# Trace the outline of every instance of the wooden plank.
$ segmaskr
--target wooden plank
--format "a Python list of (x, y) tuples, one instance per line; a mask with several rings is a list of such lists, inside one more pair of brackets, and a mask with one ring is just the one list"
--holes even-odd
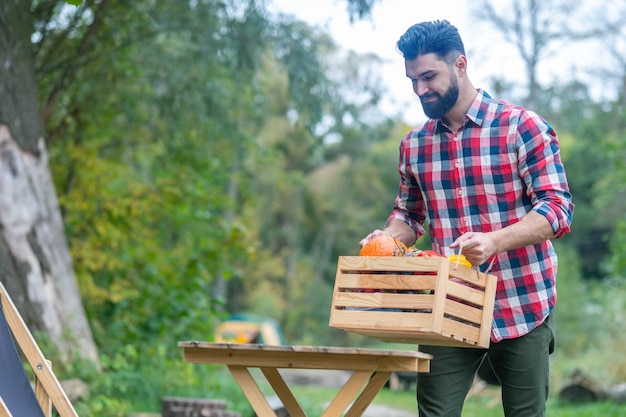
[(481, 324), (481, 332), (478, 343), (481, 347), (488, 347), (490, 343), (491, 331), (497, 284), (497, 279), (494, 275), (489, 275), (487, 284), (485, 288), (484, 300), (482, 304), (483, 306), (483, 318)]
[(473, 326), (448, 318), (444, 318), (444, 328), (447, 333), (454, 336), (470, 342), (473, 344), (476, 344), (479, 338), (480, 332), (480, 328)]
[(445, 315), (455, 317), (463, 320), (467, 322), (473, 323), (478, 329), (482, 323), (484, 312), (482, 309), (452, 300), (448, 299), (445, 306)]
[(338, 269), (341, 273), (353, 273), (361, 271), (374, 272), (386, 272), (390, 274), (406, 272), (407, 273), (419, 273), (438, 272), (442, 265), (449, 264), (449, 277), (461, 279), (480, 287), (485, 287), (488, 283), (489, 276), (472, 268), (468, 268), (462, 265), (457, 266), (444, 257), (374, 257), (352, 256), (339, 256)]
[(393, 343), (404, 343), (411, 344), (430, 345), (471, 348), (472, 347), (478, 347), (475, 343), (468, 341), (463, 341), (440, 334), (430, 333), (421, 333), (419, 336), (419, 340), (411, 339), (406, 338), (406, 334), (395, 334), (388, 338), (378, 335), (370, 335), (370, 337), (376, 338), (382, 341)]
[(406, 351), (320, 347), (249, 345), (225, 344), (202, 342), (179, 342), (179, 346), (184, 347), (184, 361), (192, 363), (211, 363), (255, 367), (294, 368), (309, 369), (366, 370), (377, 369), (383, 371), (417, 371), (419, 363), (423, 361), (428, 361), (431, 357), (420, 352)]
[[(406, 330), (406, 328), (398, 328), (394, 329), (387, 327), (381, 329), (361, 328), (348, 328), (345, 330), (386, 341), (393, 341), (396, 337), (399, 342), (417, 344), (440, 344), (447, 347), (446, 338), (454, 336), (465, 341), (463, 343), (475, 346), (480, 334), (480, 328), (466, 324), (444, 317), (442, 320), (442, 330), (435, 332), (430, 328), (424, 327), (412, 332)], [(451, 341), (451, 345), (458, 346), (458, 340)]]
[(420, 274), (408, 275), (400, 275), (391, 272), (383, 274), (351, 273), (345, 273), (341, 272), (336, 278), (336, 287), (339, 291), (356, 288), (363, 289), (390, 289), (408, 291), (419, 291), (434, 290), (436, 281), (436, 275), (424, 275)]
[(345, 415), (345, 417), (361, 417), (365, 411), (369, 406), (377, 394), (384, 386), (391, 376), (391, 372), (376, 372), (369, 380), (369, 381)]
[(433, 304), (434, 295), (430, 294), (372, 293), (341, 292), (336, 294), (333, 305), (336, 308), (354, 307), (361, 308), (371, 308), (404, 309), (408, 310), (423, 309), (431, 309)]
[[(42, 409), (44, 416), (48, 417), (52, 417), (52, 402), (43, 385), (39, 379), (35, 379), (35, 395), (37, 400), (39, 404)], [(51, 361), (47, 360), (48, 365), (52, 368)]]
[(382, 341), (394, 343), (421, 344), (447, 346), (474, 347), (488, 347), (488, 344), (479, 343), (481, 334), (486, 333), (489, 337), (489, 332), (481, 328), (444, 317), (442, 321), (442, 330), (438, 332), (434, 332), (431, 328), (424, 326), (412, 332), (405, 327), (398, 327), (392, 328), (391, 326), (375, 329), (370, 326), (350, 327), (342, 327), (343, 330), (374, 338)]
[(457, 298), (479, 306), (483, 306), (485, 302), (485, 291), (474, 288), (469, 287), (461, 283), (450, 281), (449, 280), (447, 288), (447, 296), (451, 296)]
[(426, 329), (420, 332), (412, 333), (384, 330), (352, 329), (344, 329), (347, 331), (380, 340), (384, 342), (395, 343), (403, 343), (415, 345), (428, 345), (445, 346), (468, 347), (483, 347), (477, 345), (475, 341), (456, 338), (445, 332), (437, 333), (433, 333)]
[(406, 272), (412, 272), (416, 271), (425, 272), (437, 272), (443, 262), (449, 263), (448, 258), (438, 257), (381, 257), (359, 256), (340, 256), (338, 262), (338, 270), (344, 271), (383, 271)]
[(283, 405), (288, 412), (290, 417), (307, 417), (306, 414), (295, 398), (293, 394), (278, 371), (274, 368), (264, 368), (266, 367), (260, 369), (280, 399)]
[(274, 345), (252, 344), (224, 343), (218, 343), (202, 341), (179, 341), (178, 346), (182, 348), (201, 348), (210, 351), (245, 352), (245, 353), (262, 351), (269, 352), (275, 352), (284, 354), (293, 353), (316, 353), (323, 354), (352, 355), (386, 357), (392, 356), (412, 358), (431, 359), (430, 355), (425, 354), (411, 350), (381, 349), (340, 347), (324, 346), (290, 345)]
[(459, 265), (456, 270), (451, 262), (449, 272), (449, 276), (452, 278), (460, 279), (472, 285), (477, 287), (484, 288), (488, 285), (490, 278), (495, 276), (482, 273), (477, 270), (464, 267)]
[(201, 348), (185, 348), (184, 361), (192, 363), (209, 363), (226, 364), (242, 366), (287, 368), (310, 369), (368, 370), (375, 369), (398, 371), (416, 371), (419, 358), (395, 357), (382, 357), (358, 355), (329, 355), (310, 353), (305, 355), (297, 354), (285, 354), (262, 351), (237, 352), (219, 351), (208, 352)]
[(341, 416), (359, 392), (360, 392), (370, 379), (375, 372), (371, 370), (369, 371), (355, 371), (340, 389), (337, 394), (329, 404), (320, 417), (332, 417)]
[(12, 414), (6, 405), (6, 404), (2, 398), (1, 396), (0, 398), (0, 417), (13, 417)]
[(229, 365), (228, 368), (242, 390), (256, 414), (256, 415), (266, 417), (278, 417), (272, 408), (249, 372), (245, 367), (241, 366)]
[(442, 331), (445, 308), (446, 296), (447, 291), (449, 262), (441, 262), (439, 266), (434, 300), (432, 308), (432, 319), (431, 332), (439, 333)]
[(432, 312), (387, 312), (369, 311), (347, 310), (335, 310), (331, 312), (331, 319), (330, 326), (341, 328), (360, 328), (374, 330), (395, 330), (409, 332), (418, 332), (426, 328), (430, 329), (432, 324)]

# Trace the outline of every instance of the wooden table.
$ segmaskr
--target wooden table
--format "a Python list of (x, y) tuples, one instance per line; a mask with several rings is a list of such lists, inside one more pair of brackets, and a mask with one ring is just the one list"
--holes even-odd
[(184, 361), (190, 363), (207, 363), (227, 365), (258, 417), (276, 417), (276, 413), (271, 407), (248, 368), (259, 368), (278, 396), (291, 417), (307, 417), (278, 370), (287, 368), (296, 369), (344, 370), (353, 372), (323, 413), (321, 417), (339, 417), (347, 410), (344, 417), (360, 417), (386, 382), (394, 371), (417, 372), (429, 372), (431, 355), (415, 351), (386, 350), (351, 348), (300, 346), (272, 346), (268, 345), (196, 342), (179, 342), (178, 346), (184, 349)]

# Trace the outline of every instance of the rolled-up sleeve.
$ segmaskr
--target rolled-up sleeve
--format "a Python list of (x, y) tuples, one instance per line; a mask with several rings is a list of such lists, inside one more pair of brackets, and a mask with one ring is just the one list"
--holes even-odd
[(560, 157), (560, 150), (557, 135), (553, 128), (539, 116), (531, 112), (524, 112), (518, 128), (519, 169), (520, 174), (527, 186), (527, 194), (532, 202), (532, 210), (544, 216), (551, 223), (555, 238), (560, 238), (569, 232), (573, 217), (574, 206), (568, 184), (564, 167)]

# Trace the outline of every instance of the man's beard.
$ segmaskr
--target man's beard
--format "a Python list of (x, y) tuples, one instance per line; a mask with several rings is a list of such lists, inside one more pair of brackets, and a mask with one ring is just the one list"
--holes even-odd
[[(442, 119), (449, 110), (454, 106), (458, 98), (459, 94), (458, 82), (455, 77), (451, 77), (451, 84), (442, 97), (439, 93), (431, 93), (425, 96), (420, 96), (420, 99), (425, 115), (432, 119)], [(423, 98), (428, 98), (436, 95), (439, 99), (435, 101), (425, 102)]]

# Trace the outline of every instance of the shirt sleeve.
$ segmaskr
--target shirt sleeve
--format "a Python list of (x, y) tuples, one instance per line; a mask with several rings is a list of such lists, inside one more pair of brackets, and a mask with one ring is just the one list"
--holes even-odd
[(532, 203), (532, 210), (543, 215), (550, 223), (556, 238), (560, 238), (570, 231), (574, 206), (567, 181), (565, 170), (560, 157), (560, 149), (557, 135), (554, 129), (541, 116), (529, 111), (523, 111), (520, 116), (520, 122), (518, 126), (518, 167), (520, 175), (527, 187), (527, 194)]
[(398, 171), (400, 175), (399, 187), (395, 202), (394, 208), (386, 222), (388, 223), (394, 219), (403, 221), (415, 231), (417, 239), (425, 233), (423, 225), (427, 216), (427, 208), (420, 188), (416, 180), (416, 176), (411, 171), (410, 161), (411, 153), (416, 151), (417, 147), (411, 144), (418, 139), (412, 137), (412, 133), (410, 133), (400, 144)]

